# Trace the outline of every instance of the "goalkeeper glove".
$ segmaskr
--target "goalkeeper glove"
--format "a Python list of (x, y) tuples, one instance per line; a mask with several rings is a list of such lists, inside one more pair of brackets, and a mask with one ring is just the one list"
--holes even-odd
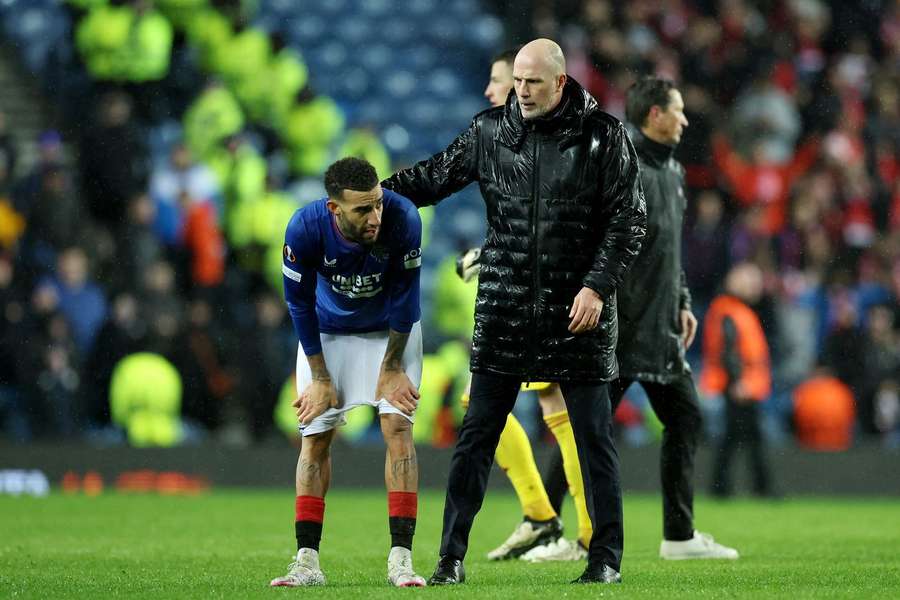
[(460, 278), (462, 278), (464, 282), (468, 282), (478, 276), (481, 266), (480, 262), (481, 254), (481, 248), (475, 247), (464, 252), (457, 258), (456, 265), (456, 272)]

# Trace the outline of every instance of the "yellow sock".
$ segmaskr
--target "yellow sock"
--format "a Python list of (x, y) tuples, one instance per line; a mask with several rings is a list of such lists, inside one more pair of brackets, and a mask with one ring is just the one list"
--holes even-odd
[(592, 532), (592, 526), (586, 504), (583, 481), (573, 432), (567, 411), (561, 411), (544, 417), (544, 421), (555, 437), (559, 445), (563, 460), (563, 466), (570, 492), (574, 501), (578, 523), (579, 540), (588, 548)]
[(535, 463), (530, 442), (523, 428), (514, 416), (510, 414), (500, 438), (495, 457), (498, 465), (505, 471), (517, 494), (525, 516), (536, 521), (544, 521), (557, 516), (552, 507)]

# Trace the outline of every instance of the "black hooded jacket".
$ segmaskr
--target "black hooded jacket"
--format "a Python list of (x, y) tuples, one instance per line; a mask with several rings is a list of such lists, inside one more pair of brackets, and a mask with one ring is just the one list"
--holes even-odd
[(638, 256), (619, 288), (618, 297), (619, 321), (619, 340), (616, 352), (622, 377), (659, 383), (669, 383), (689, 370), (681, 340), (680, 309), (690, 309), (691, 301), (682, 266), (682, 229), (686, 200), (683, 189), (685, 171), (672, 156), (674, 148), (654, 141), (635, 130), (632, 136), (640, 163), (642, 185), (647, 207), (647, 231)]
[[(640, 247), (645, 230), (646, 216), (636, 153), (621, 122), (598, 109), (597, 102), (571, 77), (565, 86), (561, 102), (551, 114), (534, 120), (524, 120), (514, 93), (504, 105), (477, 114), (469, 128), (440, 153), (390, 177), (382, 185), (410, 198), (417, 206), (431, 205), (477, 180), (486, 205), (488, 227), (481, 260), (471, 363), (472, 371), (517, 376), (523, 380), (602, 382), (617, 377), (615, 351), (617, 328), (615, 291)], [(605, 303), (598, 328), (578, 335), (568, 332), (570, 306), (583, 286), (596, 290)]]

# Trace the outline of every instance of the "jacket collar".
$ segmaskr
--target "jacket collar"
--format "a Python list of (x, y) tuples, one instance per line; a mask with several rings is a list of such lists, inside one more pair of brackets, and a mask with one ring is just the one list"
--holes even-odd
[(673, 155), (675, 150), (675, 146), (671, 146), (657, 142), (649, 138), (638, 129), (632, 136), (633, 141), (637, 154), (649, 164), (655, 167), (660, 167), (666, 163)]
[(515, 151), (519, 150), (529, 131), (537, 129), (552, 132), (554, 136), (559, 138), (559, 146), (562, 150), (576, 142), (582, 133), (584, 121), (588, 116), (599, 108), (595, 99), (572, 77), (568, 77), (560, 103), (551, 114), (531, 121), (526, 121), (522, 116), (516, 95), (513, 93), (508, 96), (495, 136), (499, 143)]

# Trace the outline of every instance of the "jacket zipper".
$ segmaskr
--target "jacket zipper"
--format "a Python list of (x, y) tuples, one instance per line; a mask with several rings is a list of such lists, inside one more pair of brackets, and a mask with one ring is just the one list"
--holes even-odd
[(533, 262), (532, 268), (533, 284), (533, 293), (531, 339), (531, 349), (532, 361), (536, 362), (538, 354), (538, 303), (540, 291), (540, 235), (539, 231), (540, 211), (539, 182), (540, 148), (537, 131), (533, 132), (534, 140), (533, 198), (532, 216)]

